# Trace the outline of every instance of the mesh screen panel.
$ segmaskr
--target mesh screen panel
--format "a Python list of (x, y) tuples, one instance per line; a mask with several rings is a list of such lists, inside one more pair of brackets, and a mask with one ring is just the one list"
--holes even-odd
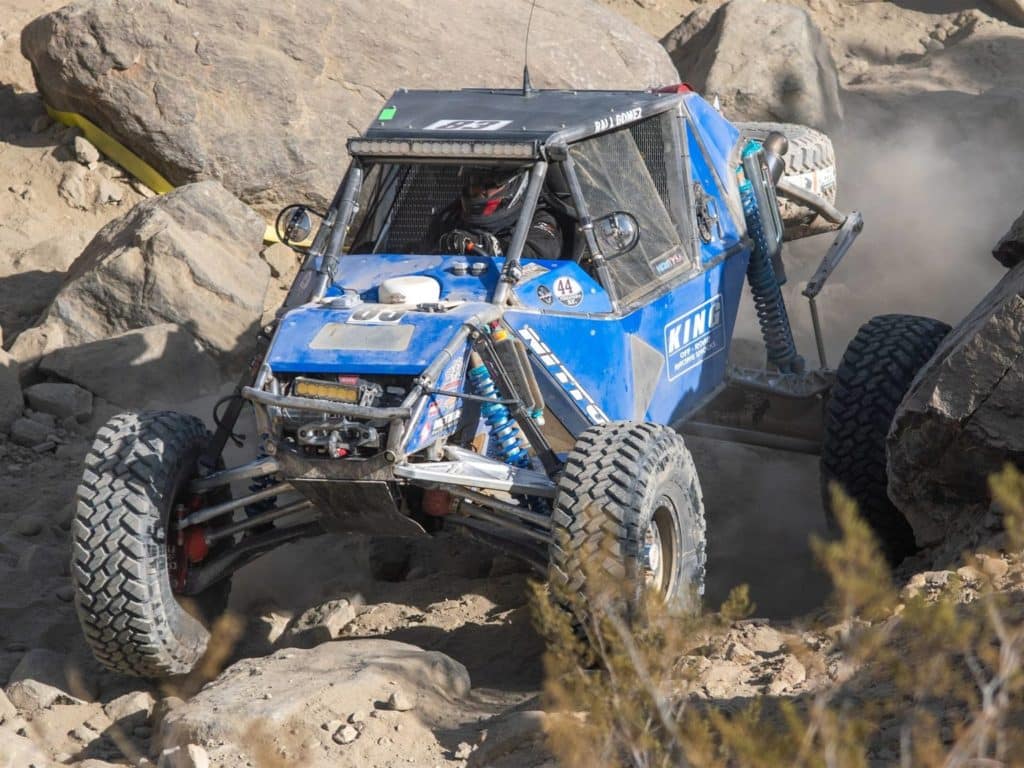
[(630, 126), (629, 131), (635, 141), (660, 197), (665, 207), (669, 209), (668, 184), (665, 158), (665, 144), (663, 136), (662, 116), (655, 116)]
[(402, 252), (423, 243), (432, 219), (460, 196), (462, 185), (458, 166), (426, 165), (413, 165), (398, 195), (393, 216), (384, 246), (378, 250), (382, 252)]

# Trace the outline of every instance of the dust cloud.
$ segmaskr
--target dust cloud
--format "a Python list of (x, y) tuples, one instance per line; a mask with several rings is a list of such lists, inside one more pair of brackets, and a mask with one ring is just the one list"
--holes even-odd
[[(875, 315), (893, 313), (933, 316), (955, 326), (1006, 273), (990, 254), (993, 247), (1024, 207), (1024, 138), (1000, 97), (971, 96), (971, 112), (965, 116), (963, 94), (929, 94), (926, 103), (880, 103), (847, 93), (847, 122), (833, 133), (839, 176), (838, 201), (841, 210), (859, 210), (865, 218), (864, 230), (818, 299), (829, 366), (835, 368), (857, 329)], [(712, 606), (724, 599), (732, 585), (748, 583), (759, 615), (774, 618), (794, 617), (814, 607), (828, 592), (827, 582), (816, 566), (808, 543), (810, 535), (826, 535), (816, 458), (690, 439), (701, 472), (709, 529), (708, 602)], [(818, 364), (807, 300), (799, 295), (835, 236), (822, 235), (786, 245), (785, 259), (789, 280), (784, 292), (798, 347), (811, 367)], [(737, 321), (737, 363), (763, 365), (763, 347), (748, 294)]]

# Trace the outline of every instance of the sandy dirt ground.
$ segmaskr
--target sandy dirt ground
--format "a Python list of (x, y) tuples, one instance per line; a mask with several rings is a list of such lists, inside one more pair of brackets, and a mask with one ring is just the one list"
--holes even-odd
[[(863, 211), (868, 227), (821, 300), (831, 364), (860, 323), (883, 311), (917, 312), (956, 322), (1002, 274), (988, 251), (1020, 210), (1024, 196), (1024, 137), (1006, 95), (1024, 93), (1024, 30), (1007, 24), (986, 4), (951, 1), (841, 4), (835, 0), (790, 1), (809, 8), (831, 44), (841, 77), (846, 121), (834, 135), (840, 169), (840, 204)], [(434, 759), (465, 763), (469, 754), (458, 749), (495, 714), (538, 707), (542, 646), (529, 621), (526, 571), (505, 557), (453, 538), (411, 540), (323, 537), (286, 547), (248, 567), (236, 577), (231, 605), (248, 623), (232, 659), (260, 659), (281, 647), (275, 643), (289, 619), (328, 601), (346, 599), (360, 608), (342, 636), (394, 640), (443, 653), (465, 666), (474, 687), (456, 723), (417, 739), (383, 742), (369, 765), (429, 765)], [(48, 121), (19, 48), (19, 31), (29, 19), (63, 4), (57, 0), (0, 0), (0, 321), (5, 349), (48, 303), (69, 265), (97, 230), (145, 194), (108, 162), (86, 169), (75, 159), (67, 130)], [(57, 452), (42, 454), (0, 440), (0, 686), (31, 649), (60, 653), (86, 678), (88, 693), (103, 703), (132, 690), (160, 691), (100, 670), (87, 653), (71, 604), (66, 548), (75, 486), (92, 433), (112, 411), (100, 402), (91, 422), (63, 432)], [(758, 614), (786, 627), (820, 606), (828, 589), (809, 552), (808, 537), (825, 534), (815, 458), (695, 440), (691, 443), (703, 483), (709, 525), (708, 602), (715, 605), (737, 584), (749, 583)], [(607, 4), (660, 38), (690, 12), (712, 4), (687, 0), (604, 0)], [(790, 249), (788, 298), (800, 345), (811, 353), (810, 319), (797, 294), (829, 243), (818, 237)], [(50, 758), (68, 760), (92, 756), (121, 762), (124, 754), (98, 734), (95, 739), (67, 739), (47, 745)], [(150, 749), (152, 734), (143, 729), (132, 737), (140, 755)], [(540, 748), (520, 755), (521, 764), (542, 764), (546, 758)], [(210, 401), (178, 405), (208, 418)], [(741, 318), (742, 334), (755, 338), (753, 317)]]

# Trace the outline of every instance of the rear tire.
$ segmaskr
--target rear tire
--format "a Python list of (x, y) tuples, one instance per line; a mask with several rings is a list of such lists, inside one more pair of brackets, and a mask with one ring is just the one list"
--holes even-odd
[[(706, 531), (702, 498), (696, 468), (681, 436), (669, 427), (645, 423), (617, 422), (589, 428), (578, 437), (559, 480), (553, 515), (553, 542), (550, 549), (550, 578), (556, 586), (581, 596), (586, 604), (587, 578), (582, 559), (587, 557), (612, 584), (633, 584), (632, 600), (638, 601), (645, 586), (656, 590), (670, 609), (696, 613), (704, 586)], [(576, 615), (579, 624), (587, 625), (587, 615)]]
[(170, 412), (115, 415), (99, 432), (86, 459), (72, 531), (72, 574), (77, 612), (87, 640), (97, 660), (113, 671), (136, 676), (158, 678), (190, 672), (205, 652), (210, 633), (201, 621), (214, 618), (225, 609), (231, 581), (221, 581), (183, 605), (174, 594), (170, 576), (167, 540), (172, 509), (194, 472), (197, 458), (210, 436), (202, 422), (191, 416)]
[(920, 369), (927, 363), (950, 330), (949, 325), (930, 318), (902, 315), (877, 316), (861, 327), (847, 348), (837, 371), (836, 381), (827, 404), (821, 466), (823, 502), (830, 527), (836, 529), (829, 485), (835, 480), (857, 504), (860, 514), (874, 531), (884, 552), (892, 563), (897, 563), (917, 549), (910, 525), (888, 497), (886, 439), (897, 410)]
[[(831, 140), (826, 134), (804, 125), (784, 123), (758, 122), (741, 122), (735, 124), (745, 138), (764, 140), (773, 130), (784, 134), (789, 141), (789, 149), (785, 157), (785, 168), (784, 177), (798, 186), (818, 194), (834, 206), (837, 194), (837, 173), (834, 149)], [(779, 200), (780, 212), (784, 226), (784, 239), (788, 241), (835, 230), (836, 226), (823, 219), (815, 212), (780, 195)]]

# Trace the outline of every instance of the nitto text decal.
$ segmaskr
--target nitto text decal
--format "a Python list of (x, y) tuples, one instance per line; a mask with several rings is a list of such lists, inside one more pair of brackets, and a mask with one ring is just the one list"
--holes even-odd
[(684, 374), (697, 366), (710, 357), (725, 349), (725, 338), (722, 313), (722, 296), (717, 295), (689, 312), (674, 319), (665, 326), (665, 355), (668, 366), (667, 374), (670, 381)]
[(597, 424), (608, 423), (608, 418), (593, 399), (568, 371), (564, 365), (543, 341), (535, 331), (527, 326), (519, 331), (520, 335), (534, 353), (538, 356), (542, 363), (587, 416), (592, 423)]

